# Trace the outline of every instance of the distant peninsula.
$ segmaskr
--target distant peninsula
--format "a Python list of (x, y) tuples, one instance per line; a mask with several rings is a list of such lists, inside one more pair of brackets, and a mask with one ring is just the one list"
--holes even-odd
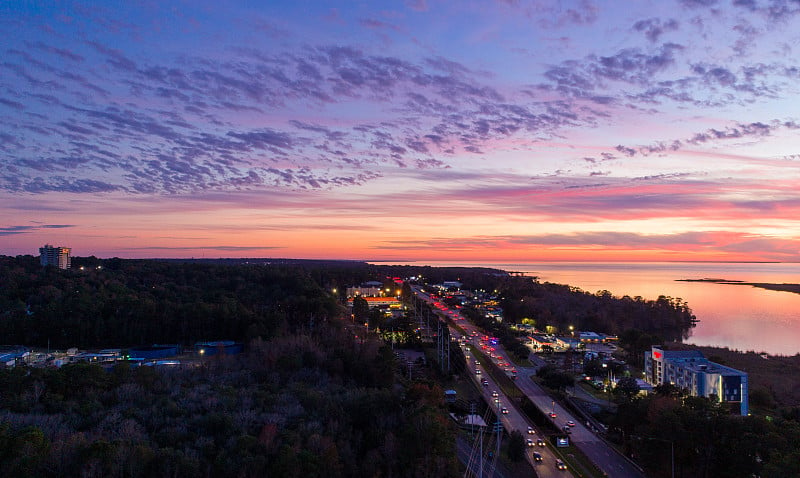
[(800, 294), (800, 284), (791, 284), (785, 283), (781, 284), (769, 283), (748, 282), (736, 280), (730, 280), (715, 278), (704, 278), (702, 279), (676, 279), (676, 281), (691, 282), (708, 282), (721, 284), (740, 285), (745, 285), (770, 290), (781, 291), (785, 291)]

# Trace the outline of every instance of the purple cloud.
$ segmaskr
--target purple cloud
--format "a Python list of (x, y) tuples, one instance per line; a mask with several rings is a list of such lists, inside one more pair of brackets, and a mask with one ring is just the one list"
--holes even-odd
[(48, 224), (40, 224), (36, 225), (21, 225), (0, 227), (0, 236), (5, 236), (30, 233), (45, 229), (61, 229), (75, 227), (74, 225)]
[(650, 19), (640, 20), (634, 23), (633, 28), (635, 31), (644, 32), (645, 36), (650, 42), (655, 43), (659, 41), (661, 36), (665, 33), (678, 30), (679, 26), (678, 20), (670, 19), (663, 21), (658, 18), (648, 18)]

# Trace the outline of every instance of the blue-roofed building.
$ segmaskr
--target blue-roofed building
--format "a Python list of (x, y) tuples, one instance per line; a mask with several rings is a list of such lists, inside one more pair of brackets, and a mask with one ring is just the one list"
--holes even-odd
[(232, 355), (243, 353), (243, 344), (232, 341), (212, 341), (210, 342), (199, 342), (194, 345), (195, 352), (199, 355), (204, 356), (211, 356), (219, 354)]
[(154, 346), (131, 348), (129, 351), (130, 358), (151, 359), (158, 359), (172, 357), (179, 355), (181, 352), (180, 346), (175, 344), (169, 345), (161, 345), (155, 344)]
[(19, 362), (23, 360), (30, 355), (30, 349), (22, 346), (0, 346), (0, 366), (14, 367)]
[(748, 393), (748, 374), (744, 372), (709, 361), (699, 350), (665, 350), (658, 346), (652, 346), (651, 351), (645, 352), (645, 378), (647, 382), (655, 386), (662, 384), (671, 384), (688, 391), (691, 396), (714, 397), (720, 402), (739, 404), (739, 413), (744, 416), (749, 414)]

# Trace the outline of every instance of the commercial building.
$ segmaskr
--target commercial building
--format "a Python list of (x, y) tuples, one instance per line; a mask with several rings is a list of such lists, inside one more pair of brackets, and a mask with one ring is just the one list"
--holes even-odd
[(369, 297), (380, 297), (384, 295), (384, 289), (380, 286), (375, 287), (371, 286), (359, 286), (357, 287), (348, 287), (346, 290), (346, 294), (349, 299), (356, 296)]
[(194, 349), (196, 354), (203, 356), (226, 355), (234, 355), (241, 354), (244, 350), (243, 344), (232, 341), (213, 341), (209, 342), (198, 342), (194, 344)]
[[(362, 297), (367, 303), (370, 309), (377, 307), (382, 308), (401, 308), (402, 304), (397, 298), (393, 297)], [(349, 299), (347, 302), (348, 307), (352, 308), (353, 304), (353, 299)]]
[(6, 346), (0, 345), (0, 366), (14, 367), (17, 363), (25, 361), (30, 355), (30, 351), (27, 347), (19, 346)]
[(42, 266), (52, 265), (61, 269), (69, 269), (71, 265), (71, 257), (70, 259), (71, 248), (65, 247), (55, 247), (49, 244), (47, 244), (40, 248), (39, 247), (40, 257), (40, 262)]
[(647, 382), (655, 386), (662, 384), (672, 384), (687, 391), (691, 396), (714, 397), (721, 403), (729, 403), (733, 405), (738, 405), (740, 415), (748, 415), (749, 411), (748, 396), (748, 377), (747, 373), (728, 367), (707, 360), (701, 352), (696, 350), (665, 350), (658, 346), (652, 346), (651, 351), (645, 352), (645, 378)]
[(584, 343), (606, 343), (619, 340), (616, 335), (611, 335), (593, 332), (594, 331), (579, 331), (578, 336), (579, 340)]
[(358, 296), (365, 297), (384, 297), (401, 296), (401, 286), (383, 287), (385, 286), (381, 282), (375, 281), (370, 281), (361, 284), (360, 286), (351, 287), (347, 287), (346, 291), (346, 295), (348, 299)]
[(151, 346), (132, 348), (129, 351), (130, 358), (135, 359), (157, 359), (177, 356), (181, 353), (181, 349), (179, 345), (175, 344), (171, 344), (163, 345), (155, 344)]

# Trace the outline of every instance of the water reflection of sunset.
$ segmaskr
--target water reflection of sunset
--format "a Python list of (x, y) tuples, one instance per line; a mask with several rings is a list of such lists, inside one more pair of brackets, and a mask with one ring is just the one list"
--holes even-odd
[(709, 282), (684, 282), (675, 279), (718, 278), (754, 282), (777, 283), (800, 283), (800, 264), (640, 263), (539, 263), (535, 264), (501, 264), (494, 266), (507, 270), (523, 271), (531, 275), (540, 276), (539, 280), (572, 285), (592, 293), (606, 289), (616, 296), (642, 297), (646, 299), (654, 299), (661, 295), (684, 299), (699, 320), (686, 342), (702, 345), (726, 346), (732, 349), (762, 351), (771, 354), (793, 355), (800, 352), (800, 294), (762, 289), (746, 285), (721, 284)]

